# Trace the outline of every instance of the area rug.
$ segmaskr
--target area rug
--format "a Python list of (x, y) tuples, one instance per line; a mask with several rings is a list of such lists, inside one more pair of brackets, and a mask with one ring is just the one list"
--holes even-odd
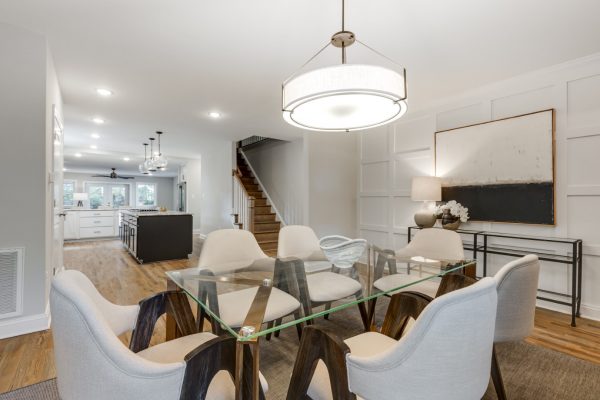
[[(508, 399), (515, 400), (600, 400), (600, 366), (551, 350), (525, 343), (498, 345), (498, 356), (504, 378)], [(282, 331), (281, 336), (261, 343), (261, 370), (268, 381), (270, 389), (266, 396), (270, 400), (280, 400), (286, 398), (289, 380), (298, 347), (297, 331), (293, 328)], [(58, 394), (55, 380), (50, 380), (0, 395), (0, 400), (60, 400)], [(349, 336), (360, 333), (360, 317), (357, 309), (353, 307), (332, 315), (329, 321), (320, 318), (316, 324), (328, 326)], [(483, 399), (487, 400), (496, 400), (496, 395), (491, 384)], [(382, 315), (385, 304), (380, 304), (378, 315)], [(399, 398), (410, 398), (410, 396), (399, 396)]]

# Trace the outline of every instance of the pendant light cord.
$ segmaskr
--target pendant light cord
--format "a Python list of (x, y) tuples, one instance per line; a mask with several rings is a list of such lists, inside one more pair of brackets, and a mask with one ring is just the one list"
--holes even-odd
[(345, 29), (345, 0), (342, 0), (342, 31), (346, 30)]
[[(345, 31), (345, 0), (342, 0), (342, 31)], [(345, 45), (342, 41), (342, 64), (346, 64), (346, 50)]]

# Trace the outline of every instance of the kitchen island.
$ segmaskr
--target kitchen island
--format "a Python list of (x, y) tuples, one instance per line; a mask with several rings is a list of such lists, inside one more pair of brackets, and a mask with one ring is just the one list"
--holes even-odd
[(143, 211), (121, 210), (121, 224), (119, 228), (119, 234), (124, 246), (139, 263), (145, 263), (166, 260), (187, 258), (192, 253), (193, 241), (193, 218), (192, 214), (174, 211)]

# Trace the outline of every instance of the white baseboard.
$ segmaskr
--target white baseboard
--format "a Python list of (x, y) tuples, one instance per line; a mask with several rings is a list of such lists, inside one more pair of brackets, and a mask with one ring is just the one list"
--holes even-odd
[(51, 318), (50, 314), (49, 305), (47, 303), (46, 310), (44, 313), (27, 316), (12, 318), (5, 320), (0, 320), (0, 339), (3, 339), (35, 332), (46, 330), (50, 327)]
[[(586, 304), (582, 303), (580, 311), (581, 317), (593, 320), (600, 321), (600, 307), (598, 306)], [(538, 300), (536, 305), (541, 308), (547, 309), (563, 313), (570, 316), (571, 314), (571, 308), (572, 307), (553, 303), (542, 300)]]

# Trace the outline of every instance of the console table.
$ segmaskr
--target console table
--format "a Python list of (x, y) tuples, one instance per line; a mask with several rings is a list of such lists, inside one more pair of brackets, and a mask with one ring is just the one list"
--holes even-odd
[[(583, 248), (582, 239), (576, 239), (549, 237), (543, 237), (486, 231), (469, 230), (457, 229), (456, 233), (472, 236), (472, 243), (465, 244), (464, 249), (474, 252), (472, 257), (479, 260), (478, 255), (482, 256), (483, 276), (487, 276), (487, 254), (494, 254), (515, 257), (521, 257), (527, 254), (536, 254), (541, 261), (560, 263), (571, 267), (571, 293), (562, 293), (538, 288), (538, 299), (571, 307), (571, 326), (576, 327), (576, 317), (580, 316), (582, 284)], [(525, 251), (505, 246), (489, 243), (489, 238), (502, 238), (516, 241), (539, 242), (566, 245), (570, 247), (570, 255), (560, 255), (538, 251)], [(423, 229), (417, 226), (409, 226), (408, 231), (408, 243), (412, 237), (412, 231)], [(554, 298), (546, 297), (549, 295), (561, 297), (569, 300), (558, 300)]]

